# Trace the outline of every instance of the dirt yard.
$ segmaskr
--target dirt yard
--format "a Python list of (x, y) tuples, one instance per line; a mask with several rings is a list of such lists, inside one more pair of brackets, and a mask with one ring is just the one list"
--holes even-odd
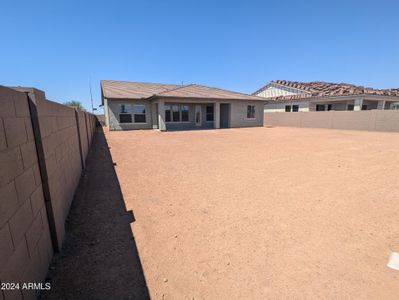
[(399, 299), (399, 273), (386, 267), (390, 252), (399, 250), (399, 134), (386, 133), (284, 128), (246, 128), (221, 130), (170, 132), (161, 133), (152, 131), (108, 132), (106, 136), (127, 209), (133, 211), (135, 219), (131, 226), (151, 299), (224, 299), (315, 298)]

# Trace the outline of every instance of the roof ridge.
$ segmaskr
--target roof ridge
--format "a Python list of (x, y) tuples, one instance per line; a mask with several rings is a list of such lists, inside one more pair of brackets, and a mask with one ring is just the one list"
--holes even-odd
[[(272, 80), (271, 82), (285, 87), (289, 87), (292, 88), (306, 92), (315, 92), (317, 91), (313, 88), (305, 85), (313, 82), (301, 82), (297, 81), (281, 80)], [(314, 81), (315, 82), (323, 83), (327, 83), (328, 82)]]
[(100, 80), (102, 82), (106, 81), (111, 82), (119, 82), (134, 83), (138, 83), (151, 84), (168, 85), (178, 85), (180, 84), (166, 83), (155, 82), (143, 81), (137, 81), (121, 80), (104, 79)]
[(166, 89), (166, 90), (154, 95), (158, 96), (159, 95), (163, 95), (161, 94), (165, 93), (181, 89), (182, 88), (183, 88), (194, 85), (195, 84), (187, 84), (189, 85), (185, 85), (179, 86), (175, 88), (170, 89)]
[[(254, 96), (254, 95), (244, 93), (235, 91), (228, 90), (216, 87), (206, 86), (199, 84), (193, 84), (191, 85), (195, 85), (207, 88), (211, 88), (219, 90), (226, 92), (228, 92), (242, 95), (249, 96)], [(265, 98), (258, 96), (255, 95), (255, 97), (263, 99)]]

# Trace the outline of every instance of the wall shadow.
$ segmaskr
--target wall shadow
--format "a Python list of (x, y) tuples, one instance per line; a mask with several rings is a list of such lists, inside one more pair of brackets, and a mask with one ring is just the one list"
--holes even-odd
[(133, 234), (129, 224), (135, 221), (132, 211), (126, 211), (125, 204), (106, 139), (102, 127), (97, 127), (86, 163), (86, 168), (83, 174), (76, 192), (66, 224), (66, 233), (62, 249), (54, 258), (49, 271), (47, 281), (51, 282), (51, 290), (42, 292), (38, 299), (150, 299), (149, 294)]

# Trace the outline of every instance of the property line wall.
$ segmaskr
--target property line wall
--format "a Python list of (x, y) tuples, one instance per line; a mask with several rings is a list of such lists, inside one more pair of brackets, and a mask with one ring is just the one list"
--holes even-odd
[(399, 132), (399, 111), (389, 110), (368, 110), (366, 111), (336, 111), (314, 112), (299, 112), (281, 113), (277, 112), (273, 113), (265, 113), (264, 118), (264, 126), (282, 127), (321, 128), (355, 130), (378, 131)]
[[(0, 282), (5, 283), (42, 282), (46, 275), (54, 251), (60, 250), (64, 234), (64, 225), (74, 193), (77, 187), (82, 170), (82, 163), (85, 159), (89, 150), (95, 126), (95, 116), (78, 110), (76, 119), (75, 109), (46, 100), (44, 92), (34, 89), (17, 88), (20, 91), (0, 86)], [(34, 290), (16, 290), (12, 291), (2, 290), (0, 294), (0, 299), (35, 299), (36, 295)], [(46, 186), (48, 192), (46, 197)]]

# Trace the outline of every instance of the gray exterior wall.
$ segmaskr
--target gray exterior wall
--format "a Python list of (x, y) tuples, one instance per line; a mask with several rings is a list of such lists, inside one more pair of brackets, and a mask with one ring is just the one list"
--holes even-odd
[[(222, 104), (226, 103), (230, 104), (230, 119), (229, 121), (230, 127), (246, 127), (263, 126), (264, 108), (264, 102), (260, 101), (231, 100), (221, 101), (220, 100), (204, 99), (202, 103), (197, 99), (190, 99), (186, 100), (172, 98), (174, 99), (160, 99), (154, 101), (144, 100), (120, 99), (105, 99), (105, 110), (106, 122), (110, 130), (122, 130), (145, 129), (158, 129), (158, 102), (163, 100), (166, 105), (189, 105), (189, 122), (166, 122), (166, 130), (180, 130), (199, 129), (214, 128), (214, 122), (206, 122), (206, 105), (213, 105), (217, 102)], [(145, 105), (146, 113), (146, 123), (134, 123), (134, 117), (131, 123), (120, 123), (119, 115), (120, 113), (120, 107), (122, 104), (127, 105), (140, 104)], [(200, 127), (195, 125), (195, 105), (201, 105), (202, 110), (202, 123)], [(255, 105), (255, 119), (247, 119), (247, 105)]]
[[(107, 111), (109, 118), (109, 130), (121, 130), (142, 129), (153, 129), (152, 120), (152, 106), (150, 102), (145, 100), (113, 99), (108, 99), (107, 104), (108, 104)], [(120, 105), (129, 103), (130, 105), (137, 104), (145, 105), (146, 113), (146, 123), (134, 123), (134, 119), (132, 123), (119, 123)]]
[[(264, 114), (264, 103), (260, 101), (241, 101), (237, 100), (235, 101), (231, 101), (230, 123), (230, 127), (256, 127), (263, 126)], [(247, 105), (255, 105), (255, 119), (247, 119)], [(223, 103), (225, 102), (220, 102)]]
[[(306, 101), (292, 101), (274, 102), (270, 102), (265, 105), (265, 113), (285, 112), (285, 105), (299, 105), (299, 112), (310, 111), (316, 111), (316, 105), (319, 104), (325, 105), (327, 110), (327, 105), (331, 103), (331, 110), (338, 111), (347, 111), (348, 105), (350, 104), (355, 105), (355, 100), (359, 98), (355, 96), (349, 96), (344, 99), (339, 100), (332, 98), (331, 99), (327, 98), (318, 100), (316, 99), (310, 99)], [(367, 105), (367, 110), (380, 109), (378, 99), (375, 100), (363, 99), (362, 105)], [(389, 101), (386, 102), (384, 109), (389, 109)]]
[[(206, 121), (206, 106), (209, 105), (214, 105), (211, 103), (207, 104), (203, 104), (185, 103), (184, 102), (178, 103), (165, 102), (165, 105), (188, 105), (189, 107), (189, 121), (187, 122), (166, 122), (166, 126), (167, 130), (179, 130), (200, 129), (213, 128), (213, 125), (214, 127), (213, 121), (209, 122)], [(201, 111), (202, 119), (201, 126), (196, 126), (195, 121), (195, 106), (197, 105), (201, 105)]]

